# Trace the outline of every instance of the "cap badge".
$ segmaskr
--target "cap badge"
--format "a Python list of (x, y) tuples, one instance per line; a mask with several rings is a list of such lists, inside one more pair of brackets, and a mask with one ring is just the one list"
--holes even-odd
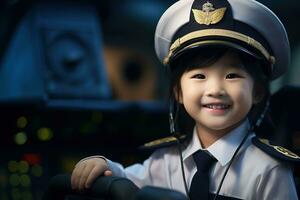
[(196, 22), (200, 24), (210, 25), (211, 24), (215, 24), (222, 20), (222, 19), (224, 16), (226, 9), (226, 7), (216, 9), (212, 6), (214, 5), (208, 1), (202, 5), (202, 10), (192, 9)]

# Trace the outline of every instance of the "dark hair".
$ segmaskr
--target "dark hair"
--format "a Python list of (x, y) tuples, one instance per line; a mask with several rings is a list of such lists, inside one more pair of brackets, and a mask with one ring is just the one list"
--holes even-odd
[[(241, 60), (245, 68), (246, 72), (250, 74), (254, 81), (254, 87), (253, 91), (260, 93), (256, 95), (264, 95), (261, 97), (261, 101), (253, 106), (248, 114), (248, 118), (252, 126), (254, 125), (264, 109), (267, 101), (270, 95), (269, 84), (269, 80), (263, 67), (264, 63), (260, 60), (243, 52), (230, 48), (226, 47), (208, 47), (204, 48), (192, 49), (185, 53), (180, 55), (170, 63), (169, 67), (170, 81), (170, 98), (175, 99), (174, 89), (176, 89), (178, 95), (181, 89), (180, 84), (180, 80), (183, 73), (198, 67), (210, 65), (214, 63), (228, 52), (233, 52), (237, 53)], [(193, 119), (188, 114), (183, 106), (175, 101), (177, 105), (174, 105), (175, 109), (175, 123), (178, 133), (187, 135), (188, 140), (191, 140), (192, 133), (195, 123)]]

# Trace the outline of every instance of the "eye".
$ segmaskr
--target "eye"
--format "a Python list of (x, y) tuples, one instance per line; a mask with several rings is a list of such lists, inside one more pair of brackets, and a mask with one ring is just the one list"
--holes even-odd
[(193, 75), (192, 78), (195, 79), (205, 79), (206, 78), (205, 75), (201, 74), (195, 74), (197, 75)]
[(236, 73), (230, 73), (226, 75), (226, 79), (231, 79), (242, 78), (242, 76)]

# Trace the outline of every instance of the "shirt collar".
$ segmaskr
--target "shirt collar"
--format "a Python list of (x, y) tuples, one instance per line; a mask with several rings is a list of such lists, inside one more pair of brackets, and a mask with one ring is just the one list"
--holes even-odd
[[(229, 162), (233, 155), (235, 151), (236, 150), (243, 139), (243, 138), (249, 129), (249, 121), (245, 120), (243, 123), (221, 138), (219, 139), (214, 143), (206, 149), (207, 151), (219, 161), (222, 166), (226, 165)], [(198, 138), (196, 128), (194, 128), (192, 139), (188, 146), (187, 147), (183, 152), (183, 158), (184, 160), (190, 157), (194, 153), (198, 150), (203, 148)]]

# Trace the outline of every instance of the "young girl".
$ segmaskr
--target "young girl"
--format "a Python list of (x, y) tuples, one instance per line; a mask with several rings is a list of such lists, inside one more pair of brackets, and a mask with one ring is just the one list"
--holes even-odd
[(133, 181), (137, 186), (142, 187), (148, 185), (173, 189), (185, 193), (191, 199), (216, 199), (220, 198), (229, 199), (297, 199), (297, 195), (291, 170), (287, 161), (299, 162), (299, 156), (281, 147), (273, 146), (264, 140), (257, 139), (253, 130), (260, 123), (268, 105), (269, 89), (269, 81), (282, 75), (289, 63), (289, 45), (287, 35), (283, 26), (277, 17), (267, 8), (258, 2), (251, 0), (181, 0), (172, 5), (162, 16), (157, 26), (155, 37), (156, 52), (159, 58), (169, 68), (171, 88), (170, 123), (172, 137), (159, 141), (147, 144), (146, 146), (165, 146), (157, 150), (142, 164), (135, 164), (126, 168), (101, 156), (94, 156), (83, 159), (75, 166), (71, 181), (73, 189), (82, 190), (89, 188), (95, 179), (101, 175), (107, 176), (111, 175), (125, 177)]

